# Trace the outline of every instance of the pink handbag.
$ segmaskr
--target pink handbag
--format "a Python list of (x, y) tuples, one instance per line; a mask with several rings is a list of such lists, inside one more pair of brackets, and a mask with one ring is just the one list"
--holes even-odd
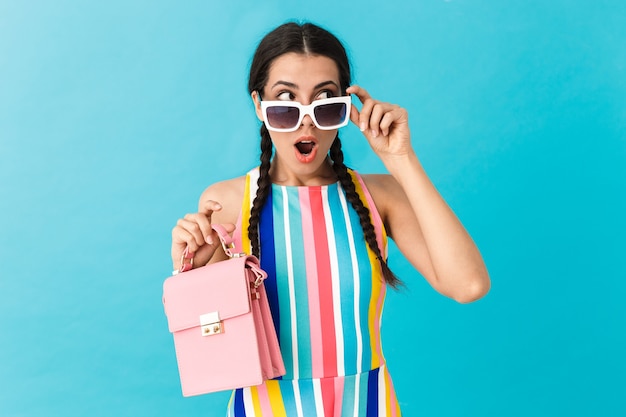
[[(212, 225), (220, 237), (225, 252), (230, 259), (180, 273), (166, 279), (163, 288), (163, 301), (170, 331), (173, 335), (183, 395), (189, 396), (262, 384), (266, 380), (286, 374), (263, 282), (267, 275), (261, 268), (257, 258), (250, 255), (233, 253), (233, 240), (221, 225)], [(187, 252), (183, 256), (189, 263), (182, 262), (181, 272), (192, 267), (193, 255)]]

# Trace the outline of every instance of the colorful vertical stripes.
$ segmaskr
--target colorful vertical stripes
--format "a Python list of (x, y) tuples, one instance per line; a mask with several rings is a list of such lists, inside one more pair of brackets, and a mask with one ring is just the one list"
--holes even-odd
[(268, 381), (263, 385), (235, 390), (230, 399), (227, 417), (377, 417), (400, 417), (401, 413), (398, 405), (387, 369), (383, 366), (364, 373), (333, 378)]
[[(390, 377), (386, 371), (380, 338), (381, 318), (386, 289), (378, 260), (365, 242), (358, 215), (349, 203), (341, 186), (337, 183), (324, 186), (297, 187), (273, 185), (269, 197), (260, 214), (259, 236), (261, 247), (261, 265), (268, 274), (265, 284), (287, 372), (283, 379), (270, 381), (261, 386), (237, 390), (233, 395), (229, 409), (231, 416), (365, 416), (400, 415)], [(235, 243), (246, 252), (250, 247), (247, 232), (251, 204), (257, 189), (258, 170), (253, 170), (247, 176), (245, 197)], [(369, 210), (381, 252), (386, 254), (386, 235), (379, 215), (361, 177), (351, 172), (358, 193)]]

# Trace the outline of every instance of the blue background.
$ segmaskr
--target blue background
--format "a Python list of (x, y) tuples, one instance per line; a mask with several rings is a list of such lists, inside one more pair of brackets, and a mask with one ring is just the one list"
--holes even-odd
[[(162, 282), (170, 272), (170, 232), (179, 216), (195, 210), (200, 192), (213, 182), (241, 174), (258, 162), (258, 123), (246, 91), (247, 68), (257, 42), (270, 29), (290, 18), (311, 20), (329, 28), (345, 42), (353, 59), (355, 80), (378, 98), (401, 104), (409, 110), (414, 145), (431, 178), (478, 243), (494, 281), (490, 295), (474, 304), (460, 305), (434, 292), (392, 248), (391, 265), (409, 288), (388, 296), (384, 322), (384, 347), (405, 416), (622, 416), (626, 414), (626, 269), (624, 262), (626, 221), (626, 3), (620, 0), (563, 1), (407, 0), (399, 2), (279, 1), (0, 1), (0, 416), (222, 416), (227, 394), (182, 399), (172, 343), (161, 304)], [(379, 172), (384, 169), (353, 125), (342, 133), (348, 164), (363, 172)]]

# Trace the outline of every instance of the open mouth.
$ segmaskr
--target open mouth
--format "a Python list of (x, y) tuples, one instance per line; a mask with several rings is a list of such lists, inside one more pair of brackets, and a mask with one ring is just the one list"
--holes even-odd
[(317, 153), (319, 148), (317, 140), (314, 136), (301, 136), (294, 145), (294, 150), (296, 159), (301, 163), (307, 164), (313, 162), (316, 158)]
[(305, 156), (309, 156), (315, 147), (315, 143), (311, 141), (303, 141), (296, 143), (296, 147), (299, 153)]

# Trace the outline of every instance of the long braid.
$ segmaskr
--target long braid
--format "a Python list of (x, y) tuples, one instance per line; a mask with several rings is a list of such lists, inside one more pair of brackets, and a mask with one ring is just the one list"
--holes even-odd
[(263, 124), (260, 131), (261, 135), (261, 150), (259, 176), (257, 183), (258, 187), (251, 210), (248, 230), (248, 234), (252, 247), (252, 254), (258, 257), (260, 256), (260, 248), (259, 233), (258, 229), (260, 220), (260, 213), (263, 206), (269, 195), (271, 188), (271, 179), (269, 173), (271, 163), (272, 151), (272, 143), (271, 138), (265, 124)]
[(346, 194), (346, 197), (358, 215), (363, 232), (368, 245), (380, 262), (382, 273), (385, 280), (388, 284), (394, 288), (398, 288), (402, 283), (390, 269), (379, 248), (374, 227), (371, 222), (370, 213), (369, 209), (364, 205), (357, 192), (352, 179), (344, 162), (344, 156), (341, 147), (341, 142), (338, 135), (330, 148), (330, 155), (333, 162), (333, 169), (340, 183)]

